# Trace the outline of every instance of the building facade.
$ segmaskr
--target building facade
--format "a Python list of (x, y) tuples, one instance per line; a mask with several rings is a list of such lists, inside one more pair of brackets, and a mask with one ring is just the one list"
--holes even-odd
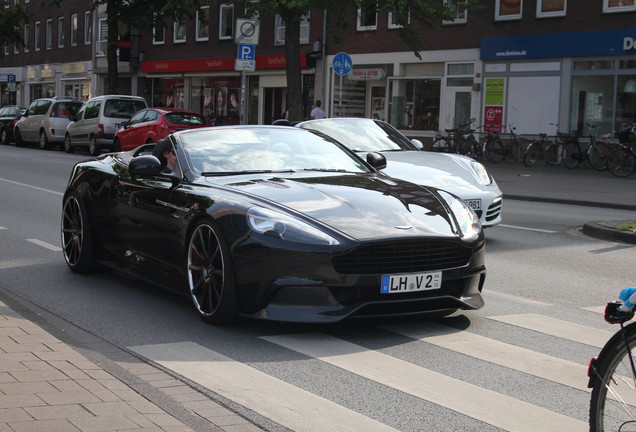
[[(428, 27), (416, 25), (424, 46), (418, 58), (399, 37), (400, 27), (392, 13), (377, 12), (373, 6), (349, 10), (343, 27), (327, 32), (327, 23), (336, 19), (323, 10), (312, 9), (301, 25), (300, 49), (305, 116), (318, 98), (329, 115), (372, 117), (386, 120), (411, 136), (431, 138), (440, 130), (447, 129), (474, 117), (478, 125), (514, 124), (518, 133), (533, 134), (575, 130), (586, 136), (590, 124), (598, 134), (610, 133), (622, 123), (636, 122), (636, 0), (487, 0), (479, 10), (465, 11), (461, 1), (446, 0), (455, 10), (455, 20)], [(130, 28), (120, 29), (119, 92), (144, 96), (150, 105), (183, 107), (201, 112), (216, 124), (239, 123), (242, 106), (244, 123), (269, 124), (286, 112), (285, 23), (277, 17), (257, 22), (257, 41), (238, 37), (254, 20), (247, 16), (241, 4), (209, 3), (194, 12), (193, 17), (184, 17), (151, 32)], [(24, 105), (39, 97), (53, 95), (86, 99), (104, 93), (107, 73), (105, 51), (106, 29), (104, 7), (93, 10), (91, 0), (63, 0), (63, 8), (41, 8), (27, 0), (20, 0), (36, 16), (33, 22), (24, 26), (25, 47), (5, 47), (0, 62), (0, 103)], [(254, 45), (252, 69), (237, 66), (238, 45), (243, 39)], [(346, 53), (353, 61), (347, 76), (338, 75), (333, 63), (338, 53)]]

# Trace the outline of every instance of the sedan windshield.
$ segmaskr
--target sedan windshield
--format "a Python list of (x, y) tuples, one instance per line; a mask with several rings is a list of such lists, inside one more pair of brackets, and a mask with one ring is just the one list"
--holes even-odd
[(248, 173), (307, 171), (364, 173), (370, 171), (361, 161), (348, 153), (332, 141), (310, 132), (299, 129), (283, 127), (259, 128), (241, 127), (215, 128), (197, 129), (182, 133), (180, 137), (194, 171), (198, 174), (218, 176)]
[(395, 151), (410, 150), (414, 151), (418, 150), (406, 137), (389, 124), (384, 122), (370, 119), (357, 118), (337, 119), (329, 119), (302, 123), (299, 127), (319, 131), (335, 139), (349, 148), (355, 151), (365, 152), (378, 151)]

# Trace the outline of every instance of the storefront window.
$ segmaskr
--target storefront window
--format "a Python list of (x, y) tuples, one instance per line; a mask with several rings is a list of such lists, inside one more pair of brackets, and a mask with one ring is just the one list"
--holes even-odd
[(614, 75), (600, 75), (596, 76), (573, 76), (570, 123), (570, 127), (580, 135), (589, 135), (588, 125), (593, 125), (597, 136), (610, 133), (616, 128), (613, 123), (614, 79)]
[(390, 91), (389, 122), (399, 129), (432, 130), (436, 131), (439, 127), (440, 99), (441, 79), (418, 79), (416, 80), (393, 80)]
[(636, 123), (636, 75), (630, 76), (618, 76), (617, 85), (616, 127), (618, 128), (623, 123), (631, 124)]
[(240, 124), (240, 94), (241, 78), (236, 78), (193, 78), (192, 82), (191, 109), (200, 112), (207, 118), (209, 123), (218, 125), (227, 124)]
[(184, 108), (184, 79), (155, 79), (154, 81), (153, 100), (152, 105), (156, 107), (167, 107)]

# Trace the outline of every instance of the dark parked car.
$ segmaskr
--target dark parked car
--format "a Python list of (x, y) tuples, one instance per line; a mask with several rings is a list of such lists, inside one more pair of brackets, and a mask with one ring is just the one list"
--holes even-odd
[(21, 118), (24, 113), (26, 109), (15, 106), (5, 106), (0, 109), (0, 143), (4, 145), (8, 144), (14, 141), (13, 129), (16, 122)]
[(116, 149), (125, 151), (133, 149), (143, 144), (148, 143), (157, 142), (170, 134), (180, 130), (203, 127), (207, 126), (207, 120), (202, 114), (195, 112), (182, 109), (172, 108), (150, 108), (139, 111), (129, 121), (122, 123), (122, 127), (115, 134), (114, 143)]
[[(329, 323), (352, 317), (451, 313), (459, 309), (478, 309), (484, 304), (481, 294), (485, 279), (484, 235), (476, 215), (462, 200), (447, 192), (387, 177), (376, 170), (385, 166), (387, 160), (380, 153), (369, 153), (365, 160), (334, 141), (308, 130), (270, 126), (228, 126), (186, 130), (171, 135), (163, 142), (126, 152), (106, 154), (75, 165), (64, 196), (61, 228), (63, 253), (69, 268), (75, 272), (93, 271), (104, 265), (164, 287), (187, 292), (201, 318), (214, 324), (233, 321), (239, 314), (268, 320)], [(166, 155), (174, 166), (166, 166)]]

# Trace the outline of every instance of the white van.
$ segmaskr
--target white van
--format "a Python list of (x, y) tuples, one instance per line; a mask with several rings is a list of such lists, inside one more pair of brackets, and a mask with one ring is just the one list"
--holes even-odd
[(91, 154), (96, 155), (100, 154), (102, 148), (107, 148), (111, 151), (116, 151), (113, 141), (115, 133), (120, 127), (121, 123), (129, 119), (137, 112), (147, 107), (146, 101), (143, 97), (122, 95), (106, 95), (94, 97), (88, 100), (74, 117), (66, 129), (64, 148), (66, 152), (72, 153), (76, 147), (88, 147)]

